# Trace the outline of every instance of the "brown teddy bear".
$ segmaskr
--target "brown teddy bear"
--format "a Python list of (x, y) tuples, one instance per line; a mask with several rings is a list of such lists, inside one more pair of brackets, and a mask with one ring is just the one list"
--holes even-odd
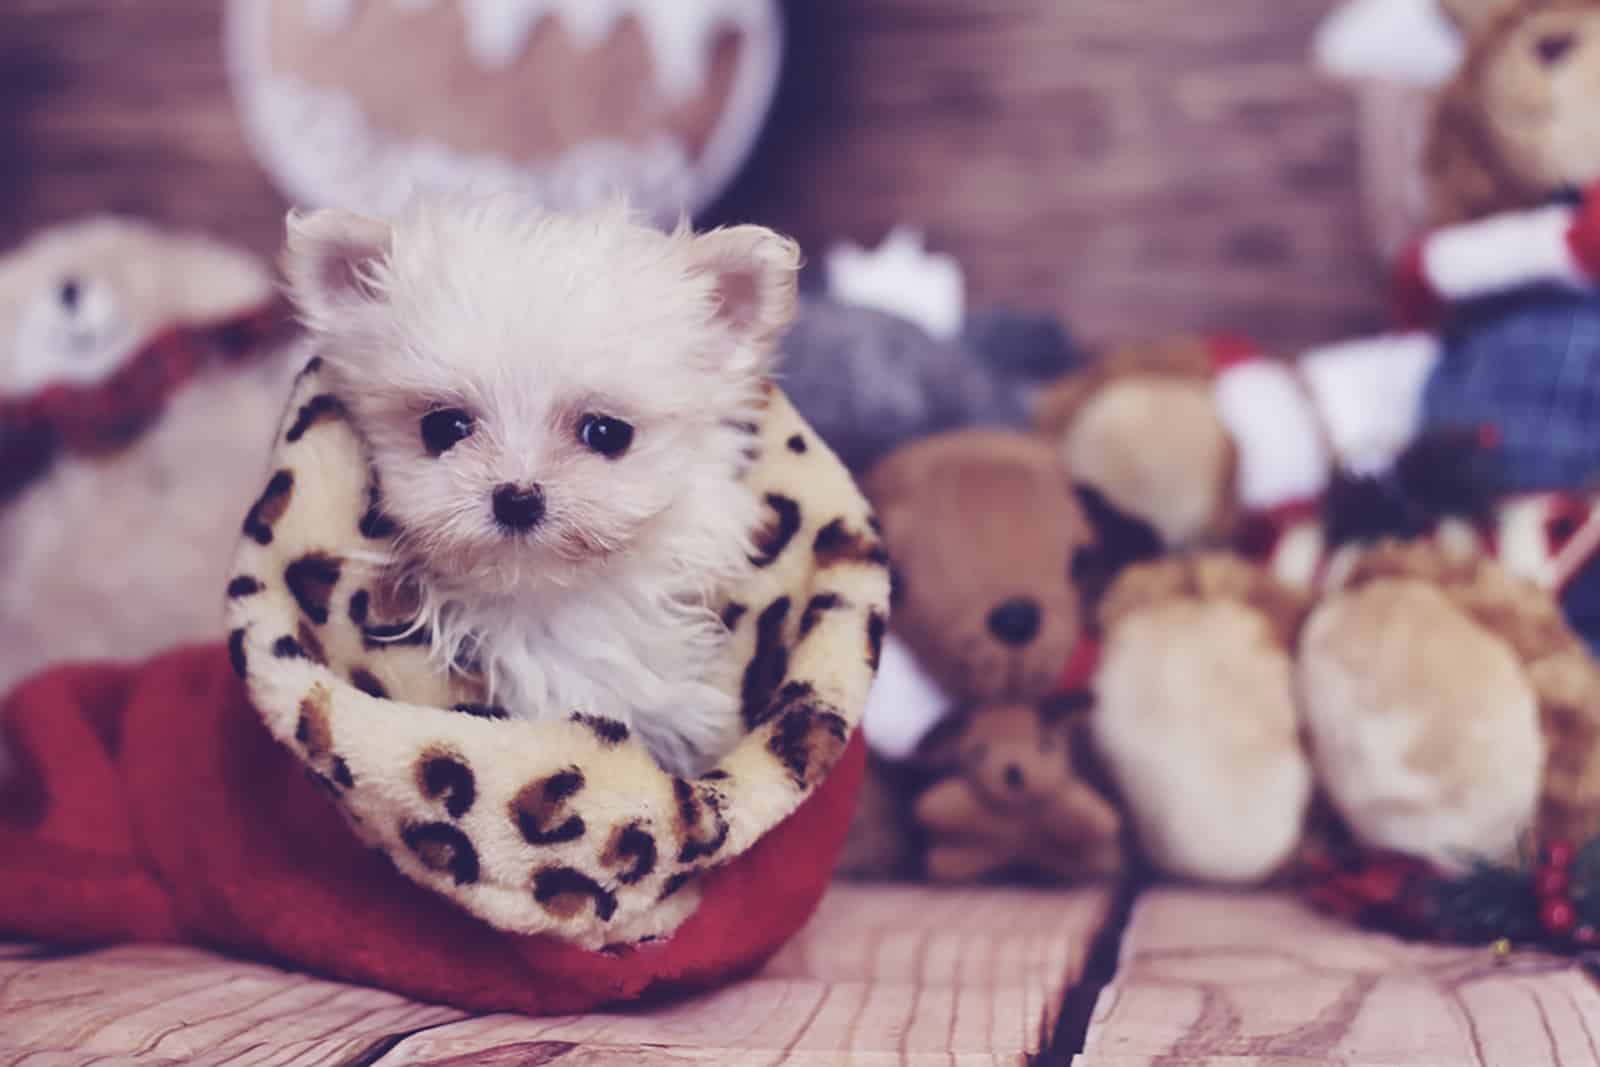
[(1036, 702), (993, 704), (954, 719), (947, 737), (932, 738), (925, 759), (948, 772), (914, 798), (914, 820), (928, 838), (923, 870), (932, 881), (959, 882), (1002, 874), (1067, 880), (1116, 875), (1122, 868), (1121, 816), (1096, 781), (1095, 768), (1088, 762), (1084, 731), (1092, 699), (1082, 691)]
[[(842, 870), (856, 876), (885, 875), (917, 866), (934, 879), (964, 879), (998, 872), (1027, 857), (1044, 873), (1060, 876), (1106, 873), (1120, 865), (1119, 818), (1080, 773), (1075, 751), (1084, 716), (1052, 698), (1075, 671), (1086, 676), (1084, 655), (1093, 645), (1084, 590), (1114, 567), (1095, 522), (1105, 509), (1079, 498), (1049, 443), (1031, 435), (976, 429), (938, 435), (902, 446), (874, 467), (863, 484), (881, 520), (894, 574), (894, 615), (863, 729), (878, 759)], [(1147, 552), (1158, 546), (1149, 534)]]
[[(1207, 379), (1212, 411), (1232, 449), (1188, 449), (1177, 461), (1194, 488), (1183, 524), (1165, 522), (1172, 547), (1232, 547), (1233, 554), (1178, 557), (1128, 572), (1104, 601), (1105, 641), (1091, 731), (1145, 851), (1169, 873), (1224, 882), (1257, 882), (1292, 862), (1316, 790), (1361, 846), (1416, 855), (1447, 871), (1511, 856), (1525, 836), (1585, 839), (1600, 825), (1600, 672), (1582, 640), (1597, 641), (1594, 552), (1600, 541), (1591, 488), (1600, 477), (1600, 450), (1588, 415), (1600, 390), (1599, 196), (1569, 190), (1600, 188), (1600, 126), (1587, 89), (1600, 83), (1600, 2), (1591, 0), (1454, 0), (1446, 5), (1470, 37), (1462, 69), (1442, 95), (1426, 161), (1439, 228), (1416, 243), (1398, 272), (1407, 329), (1275, 361), (1230, 342), (1208, 341), (1210, 369), (1190, 358), (1191, 393), (1155, 389), (1135, 359), (1111, 358), (1097, 379), (1068, 380), (1041, 409), (1041, 425), (1079, 479), (1094, 483), (1125, 512), (1156, 520), (1172, 507), (1120, 452), (1153, 451), (1151, 427), (1182, 424), (1190, 440), (1215, 430), (1194, 399)], [(1301, 615), (1268, 606), (1299, 596)]]

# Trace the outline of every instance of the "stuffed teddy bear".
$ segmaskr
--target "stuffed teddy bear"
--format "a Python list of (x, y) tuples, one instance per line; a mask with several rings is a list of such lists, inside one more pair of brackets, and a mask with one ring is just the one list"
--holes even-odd
[(80, 658), (141, 656), (178, 642), (214, 636), (220, 626), (217, 593), (297, 365), (284, 344), (289, 319), (277, 299), (269, 270), (254, 257), (201, 236), (171, 232), (124, 218), (96, 217), (44, 230), (0, 260), (0, 691), (49, 662)]
[[(1600, 723), (1600, 673), (1572, 627), (1596, 620), (1574, 597), (1600, 544), (1591, 494), (1600, 465), (1588, 411), (1600, 378), (1593, 211), (1564, 192), (1600, 179), (1600, 129), (1583, 103), (1600, 64), (1600, 4), (1593, 0), (1447, 3), (1468, 38), (1460, 71), (1442, 95), (1427, 155), (1431, 204), (1440, 224), (1403, 258), (1399, 303), (1417, 329), (1322, 347), (1289, 362), (1270, 359), (1235, 341), (1207, 339), (1210, 368), (1190, 373), (1231, 447), (1187, 450), (1178, 468), (1190, 490), (1183, 510), (1156, 499), (1119, 451), (1156, 450), (1149, 427), (1184, 424), (1190, 438), (1214, 431), (1194, 393), (1156, 390), (1123, 359), (1089, 383), (1078, 375), (1045, 394), (1042, 425), (1080, 479), (1096, 484), (1127, 513), (1156, 520), (1180, 509), (1188, 522), (1162, 521), (1170, 547), (1229, 547), (1231, 554), (1182, 556), (1129, 571), (1106, 598), (1092, 733), (1146, 854), (1168, 873), (1221, 882), (1258, 882), (1292, 865), (1307, 822), (1309, 781), (1361, 847), (1412, 854), (1446, 871), (1511, 855), (1523, 836), (1587, 838), (1600, 814), (1595, 745)], [(1258, 604), (1264, 582), (1305, 602), (1297, 625)], [(1536, 125), (1519, 118), (1529, 106), (1548, 118)], [(1206, 723), (1199, 740), (1179, 726)], [(1240, 818), (1253, 795), (1263, 810)], [(1217, 755), (1196, 761), (1208, 741)]]
[(808, 293), (782, 345), (781, 379), (791, 400), (852, 471), (860, 476), (899, 445), (922, 437), (976, 425), (1022, 430), (1030, 426), (1033, 397), (1041, 385), (1077, 365), (1081, 357), (1064, 327), (1053, 316), (996, 308), (968, 311), (961, 268), (950, 256), (926, 252), (921, 233), (898, 227), (874, 250), (841, 243), (827, 251), (822, 292)]
[[(1319, 790), (1360, 844), (1418, 855), (1449, 871), (1477, 858), (1503, 859), (1526, 831), (1581, 839), (1600, 813), (1595, 746), (1600, 725), (1600, 670), (1563, 617), (1552, 591), (1562, 550), (1588, 514), (1580, 502), (1562, 530), (1559, 501), (1483, 501), (1470, 473), (1482, 450), (1432, 436), (1411, 441), (1381, 481), (1340, 474), (1335, 449), (1315, 433), (1292, 434), (1317, 407), (1288, 370), (1230, 342), (1180, 341), (1117, 354), (1045, 395), (1040, 418), (1076, 477), (1095, 485), (1127, 515), (1147, 518), (1177, 555), (1129, 569), (1103, 598), (1097, 622), (1105, 633), (1090, 724), (1095, 750), (1120, 794), (1142, 852), (1164, 873), (1207, 881), (1254, 884), (1292, 870)], [(1138, 455), (1158, 427), (1186, 420), (1184, 440), (1204, 440), (1221, 425), (1228, 448), (1167, 451), (1186, 485), (1168, 491), (1188, 504), (1144, 496), (1173, 484), (1143, 475)], [(1282, 386), (1277, 413), (1298, 409), (1298, 418), (1255, 425), (1227, 407), (1240, 374), (1249, 393), (1265, 382)], [(1270, 434), (1287, 435), (1290, 447), (1274, 454)], [(1284, 464), (1298, 440), (1303, 465)]]
[(224, 32), (235, 97), (256, 155), (290, 200), (310, 205), (390, 213), (417, 190), (518, 191), (553, 208), (581, 208), (619, 191), (665, 226), (707, 207), (730, 183), (754, 146), (776, 90), (783, 52), (783, 23), (777, 0), (468, 0), (229, 0)]
[(999, 876), (1064, 880), (1115, 876), (1123, 867), (1121, 816), (1098, 782), (1088, 758), (1085, 732), (1091, 697), (1080, 691), (1034, 702), (991, 704), (950, 720), (946, 737), (930, 738), (923, 762), (946, 772), (914, 798), (913, 819), (928, 843), (922, 869), (935, 882), (957, 882)]
[[(1548, 524), (1561, 531), (1592, 524), (1593, 491), (1600, 482), (1600, 446), (1591, 415), (1600, 392), (1600, 131), (1588, 102), (1600, 84), (1600, 4), (1590, 0), (1445, 0), (1443, 5), (1467, 35), (1459, 72), (1440, 92), (1424, 163), (1435, 229), (1412, 244), (1396, 268), (1396, 305), (1404, 328), (1381, 337), (1344, 342), (1304, 354), (1298, 362), (1304, 377), (1327, 396), (1328, 430), (1378, 470), (1415, 434), (1486, 430), (1494, 440), (1488, 451), (1505, 504), (1527, 516), (1544, 510)], [(1594, 566), (1597, 536), (1586, 536), (1547, 546), (1562, 557), (1537, 577), (1557, 590), (1572, 620), (1592, 643), (1600, 647), (1600, 567)], [(1408, 436), (1372, 432), (1384, 425), (1408, 428)]]
[[(1008, 871), (1026, 859), (1038, 873), (1056, 877), (1100, 875), (1121, 867), (1120, 819), (1082, 767), (1084, 707), (1062, 697), (1086, 680), (1094, 646), (1084, 588), (1113, 567), (1095, 527), (1096, 509), (1078, 498), (1051, 446), (1036, 436), (989, 429), (968, 429), (918, 440), (894, 451), (868, 473), (863, 486), (881, 521), (893, 572), (893, 617), (862, 728), (877, 759), (866, 803), (858, 817), (842, 870), (857, 877), (901, 873), (909, 866), (935, 879), (964, 880)], [(1159, 547), (1152, 533), (1146, 551)]]

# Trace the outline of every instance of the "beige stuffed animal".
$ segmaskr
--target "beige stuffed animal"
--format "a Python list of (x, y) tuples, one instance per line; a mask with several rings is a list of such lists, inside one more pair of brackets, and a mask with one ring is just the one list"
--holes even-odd
[(0, 260), (0, 449), (5, 455), (7, 493), (0, 494), (0, 692), (48, 663), (77, 658), (129, 658), (220, 634), (220, 594), (239, 522), (248, 508), (297, 363), (282, 344), (272, 276), (256, 258), (203, 237), (171, 233), (135, 220), (100, 217), (45, 230)]

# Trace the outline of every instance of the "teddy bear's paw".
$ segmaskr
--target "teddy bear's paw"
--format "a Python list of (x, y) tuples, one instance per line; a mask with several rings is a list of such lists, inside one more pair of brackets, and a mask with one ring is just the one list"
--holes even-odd
[(1327, 597), (1305, 623), (1297, 668), (1301, 710), (1322, 786), (1355, 837), (1367, 846), (1419, 855), (1448, 870), (1461, 871), (1477, 859), (1507, 860), (1534, 819), (1545, 760), (1539, 701), (1532, 676), (1514, 644), (1468, 612), (1423, 567), (1415, 577), (1394, 574), (1361, 582)]
[(1243, 604), (1266, 618), (1281, 645), (1290, 646), (1307, 608), (1306, 597), (1278, 581), (1268, 570), (1230, 553), (1215, 552), (1167, 558), (1131, 567), (1114, 583), (1099, 606), (1099, 624), (1108, 633), (1133, 614), (1175, 600), (1209, 601), (1225, 600)]
[(1542, 840), (1564, 839), (1581, 843), (1600, 832), (1600, 759), (1596, 759), (1600, 740), (1600, 665), (1586, 649), (1576, 648), (1546, 656), (1528, 666), (1539, 702), (1542, 731), (1546, 742), (1547, 755), (1537, 823), (1538, 835)]
[(1364, 553), (1340, 588), (1350, 591), (1391, 580), (1413, 580), (1433, 586), (1481, 625), (1510, 643), (1524, 662), (1532, 663), (1548, 656), (1582, 650), (1582, 641), (1570, 628), (1555, 598), (1530, 580), (1514, 575), (1497, 561), (1477, 550), (1458, 548), (1444, 538), (1432, 538), (1415, 541), (1384, 541)]
[(1175, 876), (1219, 883), (1252, 884), (1268, 877), (1288, 860), (1298, 840), (1311, 793), (1311, 771), (1299, 738), (1291, 655), (1285, 634), (1273, 616), (1252, 604), (1249, 592), (1262, 587), (1245, 581), (1253, 569), (1221, 559), (1210, 565), (1162, 563), (1142, 580), (1167, 592), (1130, 607), (1128, 597), (1115, 625), (1109, 628), (1095, 685), (1097, 700), (1090, 722), (1095, 747), (1124, 800), (1141, 846), (1158, 869)]

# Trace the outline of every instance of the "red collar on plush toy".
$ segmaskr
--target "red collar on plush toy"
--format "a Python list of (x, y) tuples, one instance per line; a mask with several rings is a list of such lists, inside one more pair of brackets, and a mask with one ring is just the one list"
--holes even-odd
[(59, 454), (97, 455), (114, 452), (133, 443), (158, 420), (168, 401), (204, 368), (215, 363), (238, 363), (252, 358), (290, 322), (286, 307), (280, 302), (275, 302), (205, 326), (177, 326), (156, 336), (106, 380), (94, 385), (52, 385), (25, 397), (0, 397), (0, 502), (45, 473)]
[(1055, 689), (1058, 694), (1069, 694), (1089, 689), (1099, 663), (1100, 647), (1098, 641), (1085, 635), (1078, 641)]

